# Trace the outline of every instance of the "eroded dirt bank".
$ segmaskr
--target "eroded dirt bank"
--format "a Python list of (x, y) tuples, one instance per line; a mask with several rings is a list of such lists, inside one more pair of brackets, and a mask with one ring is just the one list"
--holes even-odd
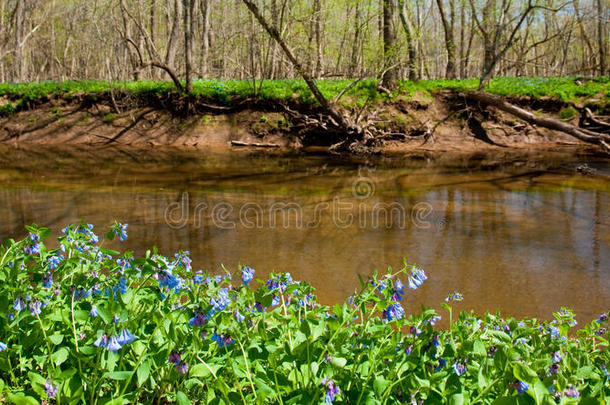
[[(281, 150), (323, 150), (336, 141), (322, 133), (304, 135), (295, 130), (285, 112), (285, 105), (262, 101), (245, 100), (230, 107), (211, 105), (201, 102), (185, 106), (189, 101), (176, 97), (169, 99), (118, 100), (110, 95), (94, 97), (83, 95), (69, 98), (52, 98), (28, 107), (9, 116), (0, 118), (0, 142), (22, 144), (75, 144), (98, 145), (170, 146), (217, 150), (248, 147), (272, 147)], [(466, 108), (454, 94), (440, 93), (432, 97), (416, 94), (408, 99), (402, 98), (374, 106), (369, 120), (386, 134), (376, 141), (376, 149), (383, 153), (442, 151), (470, 152), (500, 150), (555, 150), (567, 148), (589, 150), (590, 146), (568, 135), (527, 124), (509, 115), (494, 110), (478, 108)], [(536, 113), (556, 118), (566, 115), (564, 111), (572, 111), (572, 116), (563, 119), (577, 126), (579, 117), (570, 105), (553, 100), (527, 99), (511, 99), (511, 101)], [(316, 115), (315, 107), (293, 103), (287, 107), (309, 114)]]

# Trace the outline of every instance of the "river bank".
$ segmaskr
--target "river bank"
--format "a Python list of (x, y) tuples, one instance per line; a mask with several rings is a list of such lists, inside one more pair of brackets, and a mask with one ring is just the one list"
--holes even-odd
[[(245, 147), (278, 149), (282, 151), (324, 151), (337, 141), (336, 137), (323, 132), (304, 132), (303, 124), (290, 121), (294, 115), (313, 117), (321, 113), (308, 91), (299, 80), (258, 82), (238, 81), (201, 81), (190, 95), (176, 93), (168, 82), (133, 82), (118, 84), (99, 82), (77, 82), (0, 85), (0, 142), (24, 144), (76, 144), (97, 145), (172, 146), (219, 151)], [(343, 93), (349, 81), (320, 81), (320, 86), (329, 100), (336, 100), (342, 112), (352, 116), (366, 115), (366, 121), (382, 134), (375, 139), (374, 150), (385, 154), (452, 151), (470, 153), (501, 150), (591, 150), (591, 146), (567, 134), (528, 124), (500, 111), (473, 105), (459, 96), (462, 92), (471, 90), (476, 83), (468, 80), (405, 82), (389, 97), (376, 91), (375, 81), (362, 81)], [(488, 91), (539, 116), (554, 118), (576, 126), (579, 122), (579, 111), (586, 107), (603, 116), (609, 112), (607, 82), (603, 78), (579, 84), (572, 78), (530, 79), (500, 78), (494, 81)]]

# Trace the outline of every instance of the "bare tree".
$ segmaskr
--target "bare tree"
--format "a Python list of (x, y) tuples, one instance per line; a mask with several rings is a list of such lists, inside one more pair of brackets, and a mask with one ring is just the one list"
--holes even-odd
[(387, 89), (392, 90), (397, 87), (396, 56), (395, 42), (396, 42), (394, 27), (394, 12), (395, 14), (394, 0), (382, 0), (383, 16), (383, 43), (384, 65), (384, 71), (382, 76), (381, 85), (382, 86)]
[(599, 61), (599, 74), (602, 76), (606, 75), (606, 46), (607, 36), (605, 32), (605, 23), (606, 17), (602, 0), (597, 0), (597, 4), (598, 34)]
[(528, 15), (536, 9), (543, 7), (537, 4), (537, 0), (528, 0), (523, 9), (519, 11), (514, 9), (512, 0), (502, 0), (498, 7), (498, 0), (487, 0), (482, 13), (482, 19), (477, 18), (474, 0), (469, 0), (471, 6), (473, 17), (480, 32), (483, 39), (484, 54), (482, 70), (480, 77), (479, 90), (483, 90), (486, 83), (492, 75), (497, 64), (513, 44), (516, 36), (522, 26)]
[(455, 0), (449, 0), (449, 17), (448, 17), (443, 4), (443, 0), (436, 0), (440, 15), (445, 37), (445, 46), (447, 51), (447, 55), (446, 78), (452, 79), (456, 77), (456, 58), (455, 35), (454, 31), (455, 23)]

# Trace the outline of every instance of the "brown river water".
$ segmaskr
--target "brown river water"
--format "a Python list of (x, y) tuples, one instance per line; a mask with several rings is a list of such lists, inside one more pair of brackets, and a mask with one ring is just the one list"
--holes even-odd
[[(448, 154), (423, 157), (391, 157), (362, 160), (299, 155), (292, 156), (239, 151), (228, 154), (210, 154), (200, 151), (166, 150), (23, 147), (0, 146), (0, 239), (25, 236), (24, 225), (34, 223), (57, 230), (82, 218), (102, 229), (116, 220), (129, 223), (127, 242), (104, 245), (141, 253), (155, 245), (168, 256), (181, 249), (190, 251), (196, 267), (219, 273), (222, 264), (231, 271), (243, 263), (255, 268), (260, 278), (272, 271), (289, 271), (295, 279), (306, 280), (316, 287), (320, 301), (327, 304), (341, 302), (359, 286), (358, 275), (370, 275), (374, 269), (400, 268), (405, 260), (424, 269), (429, 277), (421, 288), (406, 295), (406, 311), (419, 311), (420, 305), (439, 307), (445, 295), (458, 290), (465, 298), (458, 309), (473, 309), (479, 313), (499, 310), (506, 315), (548, 318), (563, 305), (574, 310), (583, 323), (610, 309), (610, 160), (572, 153), (462, 156)], [(583, 176), (575, 169), (586, 162), (596, 173)]]

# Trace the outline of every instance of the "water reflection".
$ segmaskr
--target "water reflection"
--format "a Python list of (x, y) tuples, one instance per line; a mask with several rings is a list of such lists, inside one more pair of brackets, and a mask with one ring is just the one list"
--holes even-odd
[[(357, 275), (402, 265), (403, 258), (424, 268), (430, 277), (423, 288), (408, 296), (407, 306), (415, 311), (422, 305), (436, 306), (449, 292), (461, 291), (466, 299), (461, 306), (480, 312), (499, 309), (510, 315), (547, 317), (562, 305), (573, 308), (582, 319), (590, 319), (610, 308), (610, 187), (608, 162), (588, 157), (569, 156), (463, 159), (394, 159), (364, 162), (352, 161), (334, 162), (324, 157), (285, 157), (262, 155), (205, 156), (200, 153), (179, 151), (163, 153), (133, 150), (30, 150), (2, 148), (0, 152), (0, 239), (24, 235), (23, 225), (35, 222), (56, 230), (81, 218), (102, 227), (117, 219), (129, 223), (130, 238), (120, 247), (141, 252), (147, 247), (158, 246), (163, 254), (171, 254), (180, 249), (190, 249), (195, 266), (217, 271), (222, 263), (231, 269), (241, 262), (257, 269), (259, 275), (273, 271), (290, 271), (294, 277), (312, 282), (324, 303), (340, 302), (357, 287)], [(592, 178), (575, 174), (573, 167), (584, 159), (599, 170)], [(335, 211), (338, 203), (342, 208), (339, 217)]]

